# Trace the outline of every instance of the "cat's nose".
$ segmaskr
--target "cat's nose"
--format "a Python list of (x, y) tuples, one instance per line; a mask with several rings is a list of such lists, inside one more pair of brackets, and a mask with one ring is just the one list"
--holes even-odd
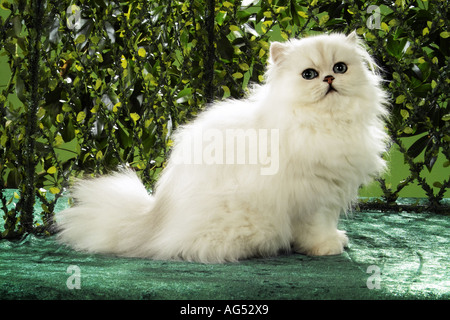
[(323, 81), (329, 83), (327, 84), (332, 84), (332, 83), (335, 78), (333, 76), (329, 75), (327, 76), (325, 76)]

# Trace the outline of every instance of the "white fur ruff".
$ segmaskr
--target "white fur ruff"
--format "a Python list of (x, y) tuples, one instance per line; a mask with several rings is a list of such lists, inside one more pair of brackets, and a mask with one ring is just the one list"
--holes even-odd
[[(345, 232), (336, 229), (340, 214), (346, 211), (357, 198), (358, 189), (384, 170), (385, 164), (381, 157), (386, 148), (387, 138), (381, 118), (386, 115), (385, 96), (380, 87), (380, 77), (370, 70), (374, 64), (353, 33), (349, 36), (334, 34), (306, 38), (285, 43), (273, 43), (271, 47), (271, 59), (266, 76), (267, 82), (255, 90), (247, 99), (226, 101), (215, 104), (191, 123), (177, 130), (171, 156), (153, 195), (149, 195), (133, 171), (124, 170), (108, 176), (78, 182), (71, 191), (76, 205), (57, 215), (58, 239), (78, 250), (127, 256), (169, 260), (180, 259), (209, 263), (218, 263), (258, 256), (269, 256), (291, 250), (312, 255), (341, 254), (348, 242)], [(243, 130), (250, 142), (250, 133), (267, 134), (267, 139), (257, 135), (259, 152), (252, 163), (249, 159), (255, 151), (248, 142), (243, 164), (233, 158), (226, 158), (231, 149), (237, 151), (231, 140), (223, 140), (219, 145), (214, 139), (226, 137), (227, 130)], [(308, 80), (302, 79), (302, 71), (311, 67), (318, 72), (318, 79)], [(336, 91), (326, 94), (329, 85), (321, 79), (328, 74), (335, 75), (333, 85)], [(347, 73), (333, 74), (333, 67), (338, 62), (345, 62), (348, 67)], [(193, 146), (194, 141), (204, 141), (201, 148)]]

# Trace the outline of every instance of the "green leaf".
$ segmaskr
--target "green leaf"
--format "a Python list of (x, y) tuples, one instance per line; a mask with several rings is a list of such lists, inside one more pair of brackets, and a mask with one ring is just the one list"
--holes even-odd
[(297, 11), (297, 14), (301, 17), (307, 19), (308, 17), (307, 13), (303, 11)]
[(95, 158), (98, 160), (103, 159), (103, 152), (100, 150), (99, 150), (96, 155)]
[(407, 153), (410, 157), (415, 158), (422, 153), (430, 142), (431, 140), (431, 138), (426, 135), (417, 140), (411, 145), (407, 151)]
[(178, 93), (176, 99), (178, 100), (183, 98), (192, 94), (192, 88), (187, 87), (185, 88)]
[(50, 91), (54, 91), (58, 84), (58, 83), (57, 79), (53, 78), (49, 80), (49, 84), (48, 84)]
[(80, 44), (85, 42), (86, 40), (86, 38), (84, 34), (80, 34), (80, 36), (79, 34), (75, 40), (75, 44)]
[(433, 186), (437, 188), (442, 188), (443, 186), (441, 182), (437, 181), (433, 183)]
[(56, 187), (52, 187), (48, 190), (53, 194), (56, 194), (60, 193), (60, 189)]
[(62, 114), (58, 114), (56, 117), (56, 121), (59, 123), (63, 122), (64, 120), (64, 115)]
[(24, 82), (22, 78), (18, 73), (16, 77), (16, 83), (15, 88), (16, 94), (20, 101), (26, 103), (27, 101), (25, 86)]
[(219, 11), (216, 15), (215, 19), (218, 25), (221, 26), (224, 22), (225, 19), (227, 15), (227, 12), (225, 11)]
[(230, 8), (234, 6), (233, 3), (226, 1), (225, 1), (221, 4), (227, 8)]
[(143, 58), (145, 58), (147, 54), (145, 49), (144, 48), (140, 48), (138, 51), (138, 55)]
[(234, 73), (232, 74), (233, 78), (238, 79), (242, 78), (243, 76), (243, 74), (239, 72)]
[(265, 50), (261, 48), (258, 55), (260, 59), (261, 58), (264, 57), (266, 53), (266, 51)]
[(386, 48), (389, 53), (394, 57), (399, 58), (401, 57), (406, 44), (409, 40), (407, 38), (397, 39), (392, 38), (394, 37), (389, 37), (387, 41), (387, 45)]
[(77, 122), (82, 122), (86, 117), (86, 113), (83, 111), (82, 111), (78, 113), (77, 118)]
[(122, 105), (122, 104), (121, 102), (117, 102), (113, 107), (113, 112), (116, 113), (117, 113), (119, 109)]
[(403, 132), (407, 134), (411, 134), (414, 133), (414, 129), (408, 126), (404, 128), (403, 131)]
[(329, 19), (330, 18), (328, 14), (326, 14), (322, 16), (319, 20), (319, 25), (324, 25)]
[(243, 63), (239, 64), (240, 69), (244, 71), (248, 71), (249, 69), (249, 65), (246, 63)]
[(101, 87), (102, 83), (103, 82), (99, 79), (97, 79), (94, 86), (94, 89), (97, 90)]
[(8, 140), (8, 136), (7, 134), (3, 134), (0, 139), (0, 143), (5, 149)]
[(395, 103), (398, 104), (403, 104), (403, 102), (404, 102), (406, 98), (405, 95), (399, 95), (396, 99)]
[(401, 108), (400, 113), (403, 119), (405, 119), (409, 118), (409, 112), (407, 110), (403, 109), (402, 110)]
[(437, 86), (437, 82), (433, 79), (431, 83), (431, 88), (433, 89)]
[(2, 0), (0, 4), (0, 8), (4, 10), (10, 10), (10, 9), (12, 5), (6, 0)]
[(56, 167), (53, 166), (51, 167), (48, 169), (47, 168), (47, 173), (52, 174), (56, 173), (57, 171)]
[(137, 122), (140, 118), (139, 114), (135, 113), (131, 113), (130, 116), (134, 123), (136, 124)]
[(128, 64), (126, 59), (124, 55), (122, 55), (121, 58), (121, 65), (123, 69), (126, 69)]
[(222, 88), (224, 92), (223, 97), (221, 98), (225, 99), (228, 98), (231, 94), (230, 90), (228, 86), (223, 85)]

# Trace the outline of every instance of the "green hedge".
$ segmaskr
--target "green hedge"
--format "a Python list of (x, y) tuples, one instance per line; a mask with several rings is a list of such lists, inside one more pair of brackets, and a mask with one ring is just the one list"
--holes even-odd
[[(221, 1), (174, 0), (170, 1), (62, 0), (1, 0), (1, 9), (9, 14), (0, 20), (0, 54), (7, 57), (12, 76), (0, 96), (0, 188), (18, 188), (17, 199), (7, 199), (2, 191), (0, 197), (6, 223), (3, 237), (14, 237), (24, 233), (46, 231), (52, 218), (54, 205), (73, 177), (107, 172), (121, 165), (128, 165), (138, 170), (150, 189), (156, 180), (171, 146), (170, 134), (178, 125), (188, 121), (213, 100), (244, 95), (249, 84), (262, 81), (270, 41), (329, 31), (349, 32), (355, 30), (363, 37), (385, 73), (386, 87), (392, 94), (392, 117), (386, 126), (410, 171), (409, 176), (397, 186), (390, 186), (383, 179), (379, 180), (383, 195), (381, 203), (372, 205), (394, 209), (400, 192), (407, 184), (416, 183), (427, 193), (428, 201), (424, 208), (438, 212), (449, 211), (442, 201), (450, 183), (448, 175), (439, 181), (428, 181), (422, 173), (434, 170), (437, 162), (449, 170), (449, 54), (448, 5), (446, 1), (374, 1), (370, 4), (363, 1), (290, 1), (286, 0), (258, 1)], [(36, 197), (42, 202), (42, 213), (32, 212)], [(404, 146), (403, 137), (414, 137), (414, 142), (409, 146)], [(36, 228), (36, 217), (41, 217), (45, 223)], [(12, 103), (15, 94), (21, 103)]]

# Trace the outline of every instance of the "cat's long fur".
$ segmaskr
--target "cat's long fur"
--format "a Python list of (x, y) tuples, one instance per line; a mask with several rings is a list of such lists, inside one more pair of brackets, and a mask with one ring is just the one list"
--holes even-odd
[[(353, 32), (349, 37), (341, 34), (323, 35), (271, 44), (271, 57), (266, 76), (266, 82), (247, 98), (216, 103), (191, 123), (179, 128), (174, 136), (174, 148), (153, 195), (149, 195), (135, 173), (129, 170), (123, 170), (108, 176), (78, 182), (72, 189), (75, 205), (57, 215), (58, 239), (78, 250), (119, 255), (160, 259), (180, 259), (210, 263), (233, 261), (250, 257), (275, 255), (281, 250), (290, 250), (313, 255), (340, 254), (348, 241), (344, 231), (337, 230), (338, 217), (356, 200), (359, 187), (384, 170), (385, 164), (380, 155), (385, 151), (387, 137), (384, 131), (382, 117), (387, 115), (385, 95), (380, 86), (381, 79), (373, 70), (375, 65)], [(202, 152), (192, 147), (193, 141), (208, 132), (214, 134), (206, 139), (207, 143), (231, 129), (240, 129), (258, 132), (278, 134), (278, 145), (268, 138), (266, 143), (267, 153), (258, 163), (227, 164), (186, 161), (186, 150)], [(312, 67), (319, 73), (317, 78), (308, 81), (302, 77), (302, 71)], [(349, 67), (345, 73), (335, 74), (332, 67), (338, 62), (343, 62)], [(322, 79), (327, 75), (334, 75), (333, 86), (337, 91), (326, 94), (329, 84)], [(262, 174), (262, 168), (274, 160), (278, 161), (272, 172)], [(230, 141), (225, 141), (223, 145), (224, 152)]]

